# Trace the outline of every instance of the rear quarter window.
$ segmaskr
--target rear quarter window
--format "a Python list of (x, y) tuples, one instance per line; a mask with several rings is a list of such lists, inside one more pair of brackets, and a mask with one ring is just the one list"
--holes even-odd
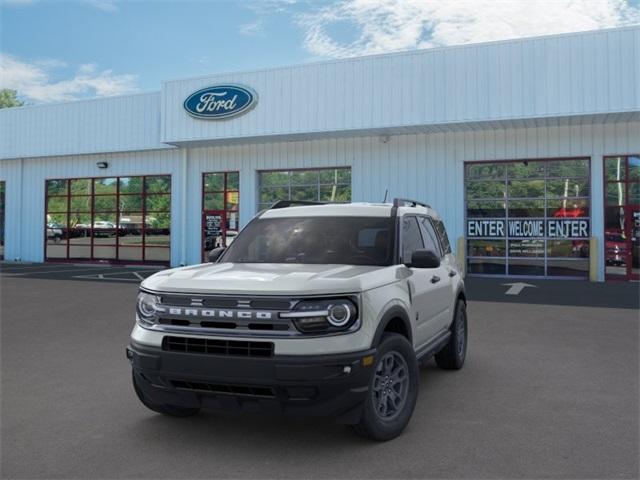
[(433, 221), (437, 235), (438, 235), (444, 254), (451, 254), (451, 248), (450, 244), (443, 221), (438, 219), (433, 219)]

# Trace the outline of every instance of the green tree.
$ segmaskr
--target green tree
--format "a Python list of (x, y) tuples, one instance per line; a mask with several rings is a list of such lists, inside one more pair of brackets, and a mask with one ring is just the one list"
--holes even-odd
[(17, 91), (9, 89), (0, 89), (0, 108), (4, 108), (17, 107), (24, 105), (24, 102), (23, 102), (17, 98)]

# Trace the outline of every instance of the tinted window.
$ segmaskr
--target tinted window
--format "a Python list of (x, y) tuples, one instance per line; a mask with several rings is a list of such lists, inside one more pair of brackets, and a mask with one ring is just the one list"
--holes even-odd
[(425, 217), (420, 217), (419, 221), (422, 229), (424, 244), (424, 248), (432, 251), (437, 255), (442, 256), (442, 254), (436, 234), (429, 219)]
[(435, 228), (440, 240), (443, 249), (445, 254), (451, 254), (451, 249), (450, 244), (447, 233), (442, 220), (434, 220)]
[(402, 256), (403, 262), (407, 262), (411, 260), (411, 256), (413, 251), (424, 248), (422, 238), (416, 217), (411, 216), (409, 217), (404, 217), (402, 221)]
[(323, 217), (295, 218), (265, 218), (252, 221), (238, 236), (230, 246), (221, 261), (239, 263), (284, 263), (317, 264), (386, 265), (392, 264), (392, 219), (373, 217)]

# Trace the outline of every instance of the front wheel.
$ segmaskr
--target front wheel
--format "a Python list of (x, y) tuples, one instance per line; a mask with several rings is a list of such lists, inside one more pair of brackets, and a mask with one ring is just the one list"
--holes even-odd
[(136, 373), (132, 371), (132, 377), (134, 389), (141, 403), (151, 410), (155, 412), (174, 417), (186, 417), (194, 415), (198, 413), (200, 409), (198, 408), (191, 408), (165, 404), (157, 404), (146, 397), (139, 385)]
[(404, 430), (410, 419), (417, 401), (418, 389), (418, 366), (413, 347), (406, 338), (398, 334), (385, 334), (378, 349), (377, 362), (370, 382), (368, 394), (365, 400), (361, 421), (352, 427), (356, 433), (364, 437), (379, 441), (385, 441), (395, 438)]
[(464, 364), (466, 356), (468, 334), (467, 325), (466, 303), (460, 299), (456, 305), (456, 313), (450, 329), (451, 334), (448, 342), (442, 350), (435, 355), (435, 360), (438, 367), (448, 370), (456, 370), (461, 369)]

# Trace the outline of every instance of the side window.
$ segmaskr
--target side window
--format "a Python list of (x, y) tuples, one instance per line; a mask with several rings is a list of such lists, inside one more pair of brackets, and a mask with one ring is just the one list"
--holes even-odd
[(420, 217), (420, 224), (423, 234), (425, 246), (425, 249), (432, 251), (438, 255), (442, 256), (442, 253), (438, 243), (437, 236), (429, 219), (425, 217)]
[(451, 250), (450, 243), (442, 220), (434, 220), (435, 228), (438, 235), (440, 239), (441, 244), (445, 254), (450, 254)]
[(417, 222), (416, 217), (411, 216), (402, 218), (402, 261), (405, 262), (410, 261), (413, 251), (424, 248), (423, 242), (419, 227)]

